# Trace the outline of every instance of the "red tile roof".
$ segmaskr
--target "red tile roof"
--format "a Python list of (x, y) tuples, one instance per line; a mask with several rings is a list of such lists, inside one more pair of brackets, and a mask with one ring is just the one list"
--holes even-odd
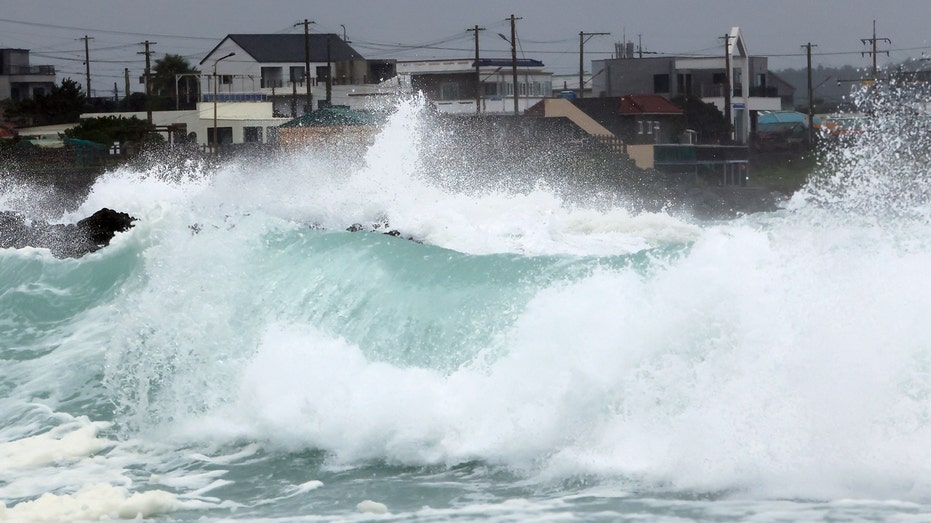
[(660, 95), (650, 94), (642, 95), (626, 95), (621, 98), (619, 112), (624, 115), (643, 114), (683, 114), (683, 109)]

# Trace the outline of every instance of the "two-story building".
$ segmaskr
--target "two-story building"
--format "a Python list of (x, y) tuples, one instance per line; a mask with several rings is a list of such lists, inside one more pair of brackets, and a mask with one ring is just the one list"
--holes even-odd
[[(202, 101), (212, 101), (214, 91), (220, 101), (272, 101), (275, 114), (292, 117), (326, 105), (359, 106), (366, 96), (378, 93), (380, 84), (396, 76), (394, 60), (367, 60), (336, 34), (231, 34), (226, 37), (200, 61)], [(309, 81), (312, 107), (307, 108), (307, 85)]]
[(55, 85), (55, 66), (47, 65), (34, 66), (30, 65), (29, 49), (0, 49), (0, 100), (11, 99), (15, 101), (34, 98), (39, 95), (48, 95)]
[(682, 95), (697, 96), (707, 102), (714, 103), (722, 113), (727, 114), (725, 105), (729, 100), (734, 140), (738, 143), (746, 144), (754, 127), (757, 112), (780, 110), (783, 104), (777, 82), (770, 79), (767, 58), (750, 56), (739, 28), (734, 27), (728, 35), (726, 53), (723, 41), (721, 57), (627, 57), (593, 61), (593, 70), (601, 72), (593, 78), (593, 92), (595, 96), (611, 97), (632, 94), (657, 94), (669, 99)]
[(515, 110), (515, 96), (517, 103), (517, 112), (521, 113), (552, 94), (552, 73), (545, 71), (542, 61), (530, 59), (520, 59), (516, 61), (517, 83), (515, 87), (514, 78), (515, 63), (511, 59), (483, 58), (478, 60), (478, 69), (474, 58), (411, 61), (398, 61), (397, 66), (398, 75), (404, 78), (413, 90), (423, 92), (425, 97), (442, 113), (469, 113), (512, 114)]

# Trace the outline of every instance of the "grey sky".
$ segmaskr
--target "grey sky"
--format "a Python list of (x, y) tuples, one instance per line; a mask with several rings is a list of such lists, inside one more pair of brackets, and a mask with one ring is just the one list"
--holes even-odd
[(195, 65), (227, 33), (302, 32), (295, 24), (306, 18), (316, 21), (313, 32), (346, 33), (354, 48), (367, 58), (422, 59), (474, 55), (474, 42), (466, 29), (478, 25), (487, 28), (480, 33), (482, 55), (492, 57), (509, 57), (509, 45), (497, 33), (509, 34), (508, 15), (518, 16), (517, 31), (522, 56), (541, 60), (556, 74), (578, 73), (579, 32), (611, 32), (610, 36), (593, 37), (585, 44), (585, 69), (590, 70), (590, 60), (612, 56), (615, 41), (642, 39), (644, 51), (668, 54), (718, 55), (723, 44), (719, 38), (733, 26), (740, 26), (752, 55), (770, 56), (770, 69), (806, 66), (801, 44), (816, 43), (814, 64), (868, 66), (871, 60), (860, 53), (869, 49), (859, 40), (871, 37), (873, 19), (877, 21), (877, 36), (889, 38), (893, 44), (881, 43), (879, 49), (890, 51), (890, 57), (879, 55), (880, 64), (931, 54), (931, 0), (895, 0), (884, 2), (857, 0), (581, 0), (577, 2), (546, 0), (444, 2), (423, 0), (353, 0), (309, 2), (305, 0), (232, 1), (228, 0), (85, 0), (66, 2), (59, 0), (0, 0), (0, 47), (31, 48), (33, 65), (53, 64), (59, 69), (59, 78), (67, 76), (84, 83), (84, 35), (89, 35), (93, 90), (111, 91), (116, 82), (122, 92), (122, 70), (127, 67), (135, 79), (145, 65), (140, 42), (147, 39), (158, 43), (153, 48), (156, 58), (168, 53), (184, 55)]

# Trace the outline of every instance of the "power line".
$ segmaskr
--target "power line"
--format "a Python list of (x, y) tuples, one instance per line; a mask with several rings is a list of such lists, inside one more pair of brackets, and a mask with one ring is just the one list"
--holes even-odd
[(32, 22), (2, 18), (0, 18), (0, 22), (4, 22), (32, 26), (37, 27), (83, 31), (113, 34), (128, 35), (136, 37), (142, 36), (153, 37), (174, 38), (198, 40), (211, 41), (215, 42), (217, 38), (191, 36), (187, 35), (148, 33), (133, 32), (80, 27), (74, 26), (67, 26), (52, 24)]

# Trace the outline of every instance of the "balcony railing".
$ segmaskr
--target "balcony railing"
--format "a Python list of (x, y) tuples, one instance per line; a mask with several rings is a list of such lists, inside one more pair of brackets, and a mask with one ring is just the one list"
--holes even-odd
[[(698, 90), (700, 97), (723, 97), (725, 89), (724, 84), (698, 84)], [(778, 87), (751, 87), (749, 90), (749, 96), (754, 97), (779, 97)], [(738, 97), (742, 96), (742, 84), (735, 84), (733, 89), (732, 96)]]
[(750, 96), (755, 97), (779, 97), (780, 95), (777, 87), (752, 87), (750, 90)]
[(11, 65), (6, 68), (8, 70), (5, 74), (12, 75), (44, 75), (55, 76), (55, 67), (51, 65), (31, 66), (21, 66)]

